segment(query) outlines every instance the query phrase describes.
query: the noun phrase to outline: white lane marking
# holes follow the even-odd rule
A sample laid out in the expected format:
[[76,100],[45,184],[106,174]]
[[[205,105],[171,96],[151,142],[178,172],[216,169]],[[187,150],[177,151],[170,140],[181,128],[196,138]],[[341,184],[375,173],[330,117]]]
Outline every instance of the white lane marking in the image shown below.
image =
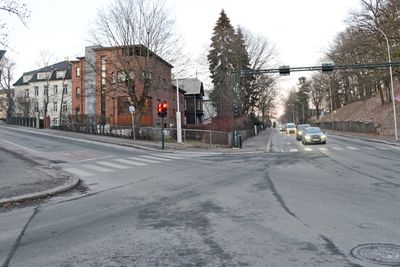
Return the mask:
[[337,150],[344,150],[342,148],[334,146],[335,147],[331,147],[332,149]]
[[290,152],[298,152],[298,149],[294,148],[290,149]]
[[139,161],[149,163],[159,163],[159,161],[147,159],[136,157],[127,157],[130,159]]
[[14,142],[7,141],[3,139],[0,139],[0,141],[19,147],[25,150],[30,151],[34,153],[40,153],[39,151],[32,149],[26,147],[18,144],[12,143]]
[[312,151],[312,149],[307,147],[304,147],[304,150],[307,151]]
[[146,158],[154,160],[166,161],[170,161],[173,159],[169,159],[152,156],[142,155],[139,157],[144,158]]
[[80,166],[93,170],[101,172],[112,172],[112,170],[98,166],[90,164],[84,164]]
[[101,161],[96,163],[98,163],[98,164],[107,166],[118,169],[127,169],[131,167],[128,166],[117,164],[112,163],[108,162]]
[[79,160],[79,162],[91,161],[96,160],[106,159],[114,156],[101,156],[103,157],[98,157],[85,159],[83,160]]
[[327,151],[328,149],[324,147],[320,147],[318,148],[322,151]]
[[398,150],[400,150],[400,147],[394,146],[391,147]]
[[113,160],[121,163],[129,164],[137,166],[145,166],[148,164],[146,163],[137,162],[133,161],[124,159],[115,159]]
[[376,150],[376,148],[365,146],[365,148],[372,150]]
[[349,146],[345,147],[351,150],[359,150],[357,148]]
[[63,168],[63,170],[79,176],[93,176],[94,174],[84,171],[74,168]]
[[287,145],[290,145],[292,143],[288,142],[287,141]]

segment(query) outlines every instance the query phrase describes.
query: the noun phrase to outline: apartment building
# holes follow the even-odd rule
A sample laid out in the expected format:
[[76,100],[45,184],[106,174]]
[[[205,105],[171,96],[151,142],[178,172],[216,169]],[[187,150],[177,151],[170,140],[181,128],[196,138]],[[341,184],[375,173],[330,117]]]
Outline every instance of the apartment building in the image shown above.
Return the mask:
[[50,126],[60,126],[60,115],[63,119],[63,122],[67,123],[68,118],[71,114],[72,106],[72,94],[71,90],[72,86],[71,77],[71,62],[67,61],[63,61],[52,65],[32,71],[26,72],[13,84],[15,92],[14,99],[14,112],[17,117],[35,117],[40,119],[44,119],[44,117],[49,117],[50,122]]
[[[169,127],[174,127],[176,123],[177,89],[171,82],[171,70],[173,66],[141,45],[127,47],[85,47],[85,55],[72,62],[72,114],[76,121],[96,123],[102,123],[112,125],[132,125],[132,120],[129,107],[133,102],[129,95],[130,90],[135,90],[135,96],[141,97],[144,87],[145,75],[151,79],[151,86],[146,99],[141,117],[141,126],[156,127],[160,125],[161,121],[157,114],[156,108],[158,101],[167,101],[169,105],[168,114],[164,123]],[[178,94],[181,107],[184,103],[184,90],[179,89]],[[152,64],[147,68],[143,67]]]

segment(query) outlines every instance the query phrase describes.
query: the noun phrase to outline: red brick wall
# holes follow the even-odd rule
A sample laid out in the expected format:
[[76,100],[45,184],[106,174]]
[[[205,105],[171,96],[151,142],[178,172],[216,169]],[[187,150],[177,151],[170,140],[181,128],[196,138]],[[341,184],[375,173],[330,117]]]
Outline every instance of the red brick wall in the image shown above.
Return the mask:
[[[75,61],[72,62],[72,115],[74,116],[78,115],[76,113],[77,108],[79,108],[79,112],[82,116],[85,112],[85,98],[84,77],[85,73],[84,64],[84,60],[85,59],[81,58],[79,60]],[[77,88],[80,88],[80,94],[78,97],[76,93]],[[77,68],[80,68],[80,76],[77,76]]]

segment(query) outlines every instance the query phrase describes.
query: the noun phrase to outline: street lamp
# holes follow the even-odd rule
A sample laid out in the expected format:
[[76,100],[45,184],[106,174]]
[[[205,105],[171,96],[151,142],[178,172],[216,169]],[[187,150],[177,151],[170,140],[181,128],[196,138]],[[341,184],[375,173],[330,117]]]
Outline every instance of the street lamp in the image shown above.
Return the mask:
[[386,35],[381,29],[377,27],[377,31],[378,29],[383,35],[386,40],[388,53],[388,59],[390,76],[391,86],[391,93],[393,109],[394,126],[395,134],[395,140],[398,141],[398,131],[397,127],[396,108],[394,94],[393,77],[392,73],[391,56],[389,43],[388,39]]

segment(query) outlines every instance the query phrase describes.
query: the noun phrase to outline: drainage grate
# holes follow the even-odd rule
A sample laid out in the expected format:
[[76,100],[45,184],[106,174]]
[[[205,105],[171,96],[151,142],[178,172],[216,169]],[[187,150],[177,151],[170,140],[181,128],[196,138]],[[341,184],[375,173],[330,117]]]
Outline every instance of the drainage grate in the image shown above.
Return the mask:
[[400,246],[392,244],[381,244],[366,244],[360,245],[352,249],[351,252],[352,256],[358,259],[381,265],[394,266],[400,266]]

